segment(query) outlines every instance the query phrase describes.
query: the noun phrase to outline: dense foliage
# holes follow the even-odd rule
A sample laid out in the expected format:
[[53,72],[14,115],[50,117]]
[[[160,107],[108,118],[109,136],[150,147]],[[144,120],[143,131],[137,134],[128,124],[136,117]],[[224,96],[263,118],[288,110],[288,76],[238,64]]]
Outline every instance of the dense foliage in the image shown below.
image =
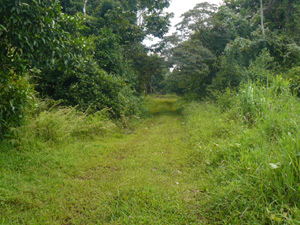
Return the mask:
[[[177,32],[170,37],[165,38],[164,42],[161,44],[165,46],[164,54],[169,60],[170,65],[174,68],[173,73],[168,77],[167,88],[179,94],[196,93],[198,98],[213,95],[217,92],[223,92],[228,86],[233,87],[237,87],[241,82],[257,76],[255,73],[245,74],[245,71],[249,69],[254,62],[258,61],[257,57],[268,54],[272,62],[268,63],[267,67],[276,73],[286,73],[293,68],[299,66],[299,38],[297,34],[299,29],[300,13],[299,3],[296,1],[275,1],[267,0],[263,1],[263,15],[260,14],[260,1],[236,0],[225,0],[223,4],[217,10],[217,7],[208,3],[202,3],[198,4],[191,10],[182,15],[182,22],[177,25]],[[193,75],[192,68],[198,68],[193,79],[189,78]],[[264,30],[263,31],[260,23],[262,17]],[[195,80],[199,83],[194,85]],[[203,58],[203,54],[208,59]],[[260,78],[264,74],[259,74]]]
[[0,68],[0,85],[1,89],[0,96],[0,137],[9,126],[19,125],[22,120],[24,113],[27,109],[32,94],[30,86],[28,82],[28,76],[33,74],[37,67],[50,67],[54,58],[56,51],[55,46],[59,49],[63,47],[59,37],[62,33],[59,28],[59,24],[52,22],[64,20],[62,16],[56,15],[59,10],[59,6],[56,1],[44,2],[38,3],[34,1],[1,1],[0,4],[0,57],[1,61]]
[[[147,56],[147,48],[141,44],[147,35],[161,37],[167,32],[170,15],[164,12],[164,8],[169,6],[169,0],[162,0],[153,2],[145,1],[122,1],[116,0],[94,1],[80,1],[56,0],[52,1],[18,0],[11,1],[4,0],[0,2],[0,56],[1,61],[0,70],[0,104],[0,136],[2,136],[8,128],[20,124],[33,104],[34,88],[39,97],[45,97],[60,101],[62,105],[74,106],[83,111],[95,112],[104,108],[109,108],[112,116],[117,117],[138,112],[139,100],[138,96],[142,86],[149,86],[153,79],[143,77],[145,71],[140,65],[152,61],[161,68],[163,60],[157,56],[158,60],[153,61],[151,56]],[[155,75],[161,76],[161,69]],[[143,55],[143,58],[136,58],[137,55]],[[85,9],[84,16],[81,12]]]

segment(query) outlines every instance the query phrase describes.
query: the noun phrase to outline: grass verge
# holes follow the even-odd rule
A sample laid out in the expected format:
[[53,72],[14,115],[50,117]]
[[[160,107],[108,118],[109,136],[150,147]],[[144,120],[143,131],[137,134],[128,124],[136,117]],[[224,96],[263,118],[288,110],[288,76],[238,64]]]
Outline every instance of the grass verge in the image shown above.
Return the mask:
[[199,162],[201,174],[205,181],[198,188],[204,192],[199,200],[202,204],[201,211],[211,224],[300,224],[300,185],[300,159],[299,154],[300,132],[299,126],[300,120],[300,104],[298,99],[290,93],[289,83],[279,76],[267,84],[251,82],[244,84],[237,93],[228,93],[219,100],[219,107],[211,103],[191,104],[186,111],[187,123],[195,150],[190,158]]

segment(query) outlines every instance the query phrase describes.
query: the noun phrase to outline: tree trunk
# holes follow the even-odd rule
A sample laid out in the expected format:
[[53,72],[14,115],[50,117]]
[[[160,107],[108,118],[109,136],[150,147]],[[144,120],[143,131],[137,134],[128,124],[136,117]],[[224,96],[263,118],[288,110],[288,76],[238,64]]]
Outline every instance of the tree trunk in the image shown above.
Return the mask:
[[86,18],[86,7],[88,0],[84,0],[84,4],[83,9],[84,18]]
[[263,5],[262,0],[260,0],[260,7],[261,21],[261,27],[263,36],[265,36],[264,23],[263,7]]

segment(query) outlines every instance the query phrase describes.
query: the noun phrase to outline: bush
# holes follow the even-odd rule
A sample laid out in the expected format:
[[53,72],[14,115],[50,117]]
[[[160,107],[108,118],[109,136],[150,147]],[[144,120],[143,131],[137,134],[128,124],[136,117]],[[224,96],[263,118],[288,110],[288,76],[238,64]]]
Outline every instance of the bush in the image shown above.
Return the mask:
[[264,121],[269,112],[278,112],[282,111],[280,101],[283,103],[288,100],[291,96],[290,89],[290,85],[288,81],[284,79],[280,76],[276,76],[275,78],[269,80],[267,83],[259,81],[249,81],[241,85],[239,91],[236,96],[233,107],[237,108],[240,116],[243,121],[250,125],[254,124],[258,121]]
[[108,74],[103,70],[99,68],[95,61],[91,58],[80,58],[80,57],[73,61],[70,61],[68,65],[65,65],[63,61],[58,61],[53,69],[43,71],[39,79],[35,80],[38,83],[37,88],[41,96],[47,96],[56,100],[60,100],[63,105],[77,107],[78,110],[85,111],[92,113],[99,111],[105,108],[109,108],[111,115],[116,118],[138,111],[137,107],[139,99],[134,97],[134,93],[126,83],[123,78]]
[[300,67],[298,66],[299,67],[294,67],[287,72],[286,74],[286,78],[290,80],[292,91],[296,91],[295,92],[299,98],[300,96]]
[[5,136],[7,132],[10,127],[15,127],[21,125],[27,115],[32,108],[33,104],[34,93],[32,87],[29,83],[27,77],[20,77],[13,73],[9,73],[7,76],[3,76],[0,81],[0,140]]

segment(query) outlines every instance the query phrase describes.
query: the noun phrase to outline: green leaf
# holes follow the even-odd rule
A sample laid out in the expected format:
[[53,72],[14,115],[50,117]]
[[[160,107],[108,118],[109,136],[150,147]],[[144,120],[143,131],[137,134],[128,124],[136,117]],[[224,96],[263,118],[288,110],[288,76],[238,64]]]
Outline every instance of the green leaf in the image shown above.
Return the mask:
[[7,30],[4,26],[0,24],[0,31],[3,30],[6,32],[7,32]]

